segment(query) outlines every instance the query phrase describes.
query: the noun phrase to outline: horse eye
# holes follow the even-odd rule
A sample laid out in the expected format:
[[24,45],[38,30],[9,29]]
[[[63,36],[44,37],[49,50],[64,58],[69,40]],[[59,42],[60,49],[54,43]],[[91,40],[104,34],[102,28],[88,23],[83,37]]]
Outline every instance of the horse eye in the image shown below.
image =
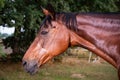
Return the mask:
[[52,26],[52,28],[56,28],[56,26]]
[[41,34],[44,35],[48,33],[48,31],[42,31]]

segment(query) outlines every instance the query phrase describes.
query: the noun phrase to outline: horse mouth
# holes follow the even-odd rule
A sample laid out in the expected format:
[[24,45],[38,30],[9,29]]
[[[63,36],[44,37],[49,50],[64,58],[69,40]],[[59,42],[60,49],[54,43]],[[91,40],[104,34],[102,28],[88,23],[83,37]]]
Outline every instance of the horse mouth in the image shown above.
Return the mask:
[[33,75],[37,72],[39,68],[37,64],[27,64],[24,62],[23,61],[23,66],[25,70],[25,71],[31,75]]
[[33,74],[37,73],[38,69],[38,67],[34,67],[30,68],[28,71],[27,69],[27,73],[29,73],[31,75],[35,75]]

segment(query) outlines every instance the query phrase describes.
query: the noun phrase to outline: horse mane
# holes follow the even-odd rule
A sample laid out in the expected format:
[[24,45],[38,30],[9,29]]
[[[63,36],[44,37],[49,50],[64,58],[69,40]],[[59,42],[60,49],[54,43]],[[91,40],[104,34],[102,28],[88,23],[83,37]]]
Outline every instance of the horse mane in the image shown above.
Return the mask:
[[[119,31],[118,30],[120,31],[120,13],[73,13],[59,12],[60,13],[56,13],[55,18],[55,20],[61,20],[64,25],[66,25],[67,28],[76,32],[79,31],[76,18],[77,14],[79,16],[85,16],[84,19],[86,19],[86,22],[83,23],[86,23],[97,28],[104,28],[106,30],[111,30],[115,31],[113,30],[117,31],[115,30]],[[47,23],[50,24],[51,24],[51,20],[52,20],[50,16],[48,16],[44,19],[43,23],[45,26],[46,27],[47,27]]]
[[[78,30],[77,24],[76,15],[79,13],[71,13],[59,12],[61,13],[56,13],[55,18],[55,20],[61,20],[64,25],[66,25],[67,28],[71,30],[76,31]],[[47,15],[49,16],[46,16],[46,17],[43,21],[41,25],[41,26],[45,25],[43,26],[47,28],[49,24],[52,25],[51,22],[53,19],[52,20],[51,16]]]
[[70,13],[60,12],[62,13],[57,13],[57,16],[59,17],[56,17],[57,19],[62,21],[63,23],[64,24],[65,24],[67,28],[76,32],[77,31],[79,31],[76,18],[77,14],[79,16],[86,16],[84,18],[86,19],[86,23],[94,27],[99,28],[110,31],[120,31],[120,13],[113,12],[109,13],[90,13],[92,12],[84,13],[86,12],[80,13]]
[[79,13],[70,13],[60,12],[62,13],[57,13],[57,17],[55,18],[60,19],[61,19],[62,23],[65,25],[66,25],[67,28],[74,31],[78,31],[78,29],[76,17],[78,14]]

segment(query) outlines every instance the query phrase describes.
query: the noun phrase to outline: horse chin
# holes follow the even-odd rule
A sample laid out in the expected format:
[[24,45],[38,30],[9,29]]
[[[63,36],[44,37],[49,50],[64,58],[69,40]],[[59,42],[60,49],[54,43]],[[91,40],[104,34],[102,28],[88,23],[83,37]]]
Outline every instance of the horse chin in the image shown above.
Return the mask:
[[31,75],[33,75],[37,73],[39,68],[37,65],[35,65],[31,67],[30,66],[26,67],[24,67],[26,72],[30,74]]
[[37,73],[38,72],[38,68],[34,69],[32,69],[29,71],[27,72],[31,75],[33,75]]

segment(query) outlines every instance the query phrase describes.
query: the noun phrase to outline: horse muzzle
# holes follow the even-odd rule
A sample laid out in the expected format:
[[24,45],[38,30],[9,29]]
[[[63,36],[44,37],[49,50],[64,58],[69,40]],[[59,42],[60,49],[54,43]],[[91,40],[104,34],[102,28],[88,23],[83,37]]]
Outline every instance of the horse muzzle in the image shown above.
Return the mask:
[[35,74],[38,70],[39,67],[38,66],[36,61],[28,62],[23,60],[23,62],[22,63],[24,68],[26,72],[31,74],[31,75]]
[[[31,74],[35,74],[38,70],[39,66],[41,66],[41,65],[44,61],[44,59],[45,61],[47,56],[48,58],[47,54],[47,50],[43,48],[41,48],[40,51],[36,52],[38,56],[34,58],[31,60],[29,59],[32,57],[30,57],[27,59],[23,58],[23,61],[22,62],[23,66],[26,71],[27,72]],[[40,63],[40,64],[39,65],[39,63]]]

